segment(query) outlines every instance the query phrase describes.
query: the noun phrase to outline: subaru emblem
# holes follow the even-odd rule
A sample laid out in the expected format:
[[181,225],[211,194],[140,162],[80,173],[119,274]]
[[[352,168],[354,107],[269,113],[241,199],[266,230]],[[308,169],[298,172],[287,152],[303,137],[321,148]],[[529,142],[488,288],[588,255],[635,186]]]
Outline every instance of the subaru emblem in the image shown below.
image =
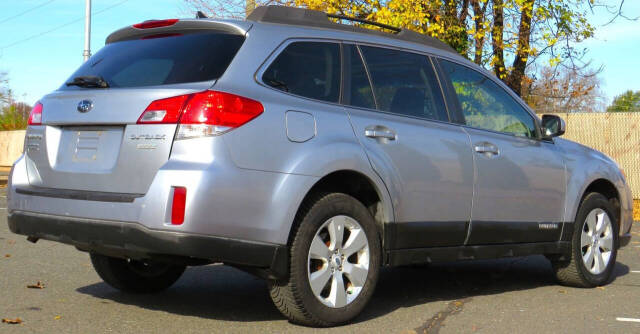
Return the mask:
[[77,110],[82,113],[86,113],[90,111],[93,107],[93,102],[90,100],[84,100],[80,101],[77,107]]

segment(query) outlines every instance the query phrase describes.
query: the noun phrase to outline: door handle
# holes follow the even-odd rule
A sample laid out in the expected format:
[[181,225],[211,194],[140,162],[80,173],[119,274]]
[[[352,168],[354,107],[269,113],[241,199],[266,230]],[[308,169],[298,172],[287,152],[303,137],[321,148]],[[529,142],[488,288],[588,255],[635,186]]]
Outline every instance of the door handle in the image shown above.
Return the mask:
[[484,154],[490,156],[495,156],[499,155],[499,151],[498,147],[491,143],[485,142],[481,142],[483,143],[479,143],[474,146],[474,151],[477,153]]
[[380,126],[377,126],[373,127],[369,127],[365,129],[365,136],[371,138],[383,138],[389,140],[395,140],[397,136],[395,132],[389,129]]

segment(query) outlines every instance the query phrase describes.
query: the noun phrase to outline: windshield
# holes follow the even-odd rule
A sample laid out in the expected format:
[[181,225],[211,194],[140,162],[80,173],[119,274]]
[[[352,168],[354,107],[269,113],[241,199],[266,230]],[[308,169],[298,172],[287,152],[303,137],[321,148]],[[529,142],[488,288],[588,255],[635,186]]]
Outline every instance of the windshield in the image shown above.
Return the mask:
[[[111,87],[135,87],[161,85],[206,81],[217,79],[223,74],[244,41],[244,36],[217,32],[209,33],[171,34],[151,36],[144,39],[115,42],[105,46],[78,69],[66,82],[73,82],[76,77],[97,77],[103,79]],[[83,89],[76,85],[64,85],[59,89],[64,90]]]

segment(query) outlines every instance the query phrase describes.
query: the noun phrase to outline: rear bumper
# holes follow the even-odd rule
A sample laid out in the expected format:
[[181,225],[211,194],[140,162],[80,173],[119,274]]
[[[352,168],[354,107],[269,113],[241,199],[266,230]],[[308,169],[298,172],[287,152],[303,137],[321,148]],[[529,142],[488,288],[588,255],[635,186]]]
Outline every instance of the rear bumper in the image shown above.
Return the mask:
[[56,216],[18,211],[12,211],[7,218],[10,230],[14,233],[36,238],[60,242],[76,246],[80,250],[95,252],[113,256],[143,259],[144,258],[183,257],[208,260],[214,262],[223,262],[229,264],[267,269],[270,276],[281,277],[287,273],[287,246],[219,237],[149,229],[137,223],[94,220]]

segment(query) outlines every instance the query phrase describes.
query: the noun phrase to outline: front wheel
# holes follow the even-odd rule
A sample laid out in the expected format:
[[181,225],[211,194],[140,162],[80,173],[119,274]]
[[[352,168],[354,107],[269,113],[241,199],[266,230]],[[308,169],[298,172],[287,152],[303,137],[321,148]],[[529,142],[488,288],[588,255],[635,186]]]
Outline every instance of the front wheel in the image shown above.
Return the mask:
[[166,289],[178,280],[186,268],[185,266],[156,262],[139,261],[135,260],[115,258],[91,252],[90,257],[94,268],[98,274],[106,283],[115,288],[122,291],[134,293],[149,293],[158,292]]
[[598,193],[590,193],[583,199],[576,218],[571,244],[571,255],[569,259],[564,261],[552,260],[552,264],[559,282],[566,285],[578,287],[592,287],[606,284],[611,278],[615,266],[618,244],[618,227],[616,223],[614,208],[607,198]]
[[296,223],[290,253],[290,271],[287,279],[269,282],[271,296],[277,308],[294,323],[310,326],[327,327],[345,323],[358,315],[370,299],[374,291],[381,261],[381,250],[374,219],[364,205],[354,198],[345,194],[334,193],[322,196],[302,208],[302,213]]

